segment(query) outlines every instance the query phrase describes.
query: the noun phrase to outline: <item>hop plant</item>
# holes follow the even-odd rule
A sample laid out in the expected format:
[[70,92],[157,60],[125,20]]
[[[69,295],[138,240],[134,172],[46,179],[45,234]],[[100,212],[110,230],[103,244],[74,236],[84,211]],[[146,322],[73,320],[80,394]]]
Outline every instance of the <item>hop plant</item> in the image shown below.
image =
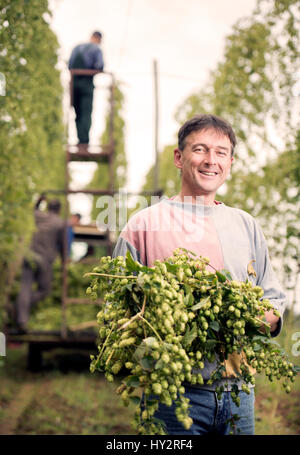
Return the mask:
[[[185,396],[184,382],[201,385],[205,382],[199,370],[204,368],[204,358],[211,362],[218,358],[217,368],[208,380],[208,384],[227,376],[227,365],[230,354],[239,354],[240,366],[231,389],[231,397],[238,407],[240,399],[237,381],[243,380],[242,391],[250,393],[249,384],[255,384],[254,371],[264,372],[269,380],[283,379],[283,386],[288,393],[298,369],[289,361],[277,342],[271,338],[269,325],[263,321],[264,313],[271,310],[279,316],[268,300],[263,298],[263,290],[249,281],[241,282],[232,280],[228,271],[210,271],[209,258],[198,257],[184,249],[178,249],[165,261],[156,260],[153,267],[146,267],[133,260],[129,252],[126,257],[103,257],[90,274],[92,281],[87,292],[103,296],[105,304],[97,316],[101,343],[97,357],[91,357],[91,371],[103,371],[108,381],[113,381],[115,376],[123,369],[128,372],[117,392],[126,406],[132,401],[137,406],[132,425],[141,434],[166,434],[165,427],[154,417],[160,403],[170,406],[175,402],[175,415],[185,428],[189,429],[193,422],[189,415],[189,401]],[[225,389],[222,385],[215,390],[220,397]],[[235,419],[232,415],[232,425]]]

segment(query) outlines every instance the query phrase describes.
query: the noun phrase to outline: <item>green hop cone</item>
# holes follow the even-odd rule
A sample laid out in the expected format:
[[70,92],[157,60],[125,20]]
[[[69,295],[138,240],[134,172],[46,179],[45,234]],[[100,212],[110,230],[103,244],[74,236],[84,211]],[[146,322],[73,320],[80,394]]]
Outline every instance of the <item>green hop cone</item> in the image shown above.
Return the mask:
[[122,368],[122,366],[123,366],[121,361],[117,361],[111,368],[112,371],[115,375],[119,373],[119,372]]
[[154,393],[154,394],[159,395],[162,393],[162,387],[160,383],[155,383],[153,384],[152,385],[152,389]]

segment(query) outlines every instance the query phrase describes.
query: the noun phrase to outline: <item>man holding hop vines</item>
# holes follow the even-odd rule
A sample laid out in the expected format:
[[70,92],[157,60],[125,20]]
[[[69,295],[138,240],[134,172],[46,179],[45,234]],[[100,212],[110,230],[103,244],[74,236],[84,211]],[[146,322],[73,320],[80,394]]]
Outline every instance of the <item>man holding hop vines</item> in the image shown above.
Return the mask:
[[[260,286],[264,291],[264,298],[268,299],[277,312],[277,316],[271,311],[265,312],[265,320],[270,326],[271,336],[277,336],[281,330],[283,313],[286,297],[272,269],[265,239],[260,227],[253,217],[244,211],[227,206],[215,199],[217,191],[227,178],[230,172],[236,143],[235,133],[228,122],[216,115],[195,115],[180,128],[178,135],[178,147],[174,151],[174,164],[181,172],[181,190],[177,195],[169,199],[163,199],[158,203],[141,211],[133,216],[123,230],[119,238],[113,256],[125,256],[128,249],[134,259],[147,266],[152,266],[156,259],[163,260],[169,257],[176,248],[185,248],[201,256],[209,258],[210,264],[216,270],[228,269],[234,281],[251,280],[254,286]],[[209,433],[228,434],[230,430],[229,420],[233,414],[237,415],[236,429],[239,434],[254,434],[254,383],[246,384],[240,379],[237,383],[236,372],[238,368],[238,353],[227,360],[225,377],[211,382],[209,379],[217,364],[217,360],[210,362],[203,358],[203,369],[199,370],[204,380],[203,384],[184,384],[186,397],[190,400],[190,415],[194,423],[187,431],[176,418],[174,405],[169,407],[161,403],[155,416],[163,421],[169,434],[204,434]],[[240,406],[235,398],[234,384],[238,385]],[[217,392],[223,388],[225,392],[221,394]],[[239,308],[232,308],[236,313]]]

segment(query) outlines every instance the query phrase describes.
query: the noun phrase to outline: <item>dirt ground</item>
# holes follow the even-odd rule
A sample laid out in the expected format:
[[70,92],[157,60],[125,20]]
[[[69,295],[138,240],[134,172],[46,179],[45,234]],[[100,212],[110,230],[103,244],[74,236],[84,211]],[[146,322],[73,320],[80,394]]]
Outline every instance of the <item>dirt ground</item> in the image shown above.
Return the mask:
[[0,369],[1,386],[0,395],[0,434],[23,435],[37,434],[51,435],[58,434],[70,435],[74,434],[87,435],[115,435],[134,434],[130,424],[133,414],[133,407],[125,408],[114,390],[120,385],[121,380],[113,384],[107,382],[103,375],[89,372],[89,355],[81,353],[73,354],[60,352],[44,354],[43,370],[33,373],[26,370],[26,352],[24,347],[18,349],[8,349],[7,355],[9,360]]
[[[26,359],[26,346],[8,346],[6,358],[0,367],[0,434],[19,435],[128,435],[135,434],[130,423],[134,413],[133,405],[125,408],[115,391],[121,382],[121,378],[114,383],[108,383],[102,374],[97,372],[93,374],[89,372],[89,353],[55,351],[44,353],[42,370],[34,373],[27,370]],[[262,377],[258,377],[256,389],[256,435],[300,435],[300,385],[298,380],[294,384],[292,391],[288,396],[277,384],[268,384]]]

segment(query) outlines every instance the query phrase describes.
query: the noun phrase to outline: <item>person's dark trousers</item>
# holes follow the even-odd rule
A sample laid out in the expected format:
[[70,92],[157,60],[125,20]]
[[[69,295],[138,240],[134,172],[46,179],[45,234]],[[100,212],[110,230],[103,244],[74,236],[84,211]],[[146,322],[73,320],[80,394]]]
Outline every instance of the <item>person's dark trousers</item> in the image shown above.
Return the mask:
[[76,115],[76,124],[77,132],[79,143],[88,144],[89,142],[89,133],[91,125],[91,119],[93,103],[93,87],[88,86],[76,86],[74,83],[74,95],[73,99],[74,107]]
[[[46,297],[51,292],[52,270],[52,264],[46,260],[42,260],[35,262],[33,266],[25,259],[22,266],[22,273],[20,287],[20,291],[16,301],[16,321],[19,328],[26,329],[32,305]],[[37,289],[33,291],[32,287],[35,282],[37,283]]]

